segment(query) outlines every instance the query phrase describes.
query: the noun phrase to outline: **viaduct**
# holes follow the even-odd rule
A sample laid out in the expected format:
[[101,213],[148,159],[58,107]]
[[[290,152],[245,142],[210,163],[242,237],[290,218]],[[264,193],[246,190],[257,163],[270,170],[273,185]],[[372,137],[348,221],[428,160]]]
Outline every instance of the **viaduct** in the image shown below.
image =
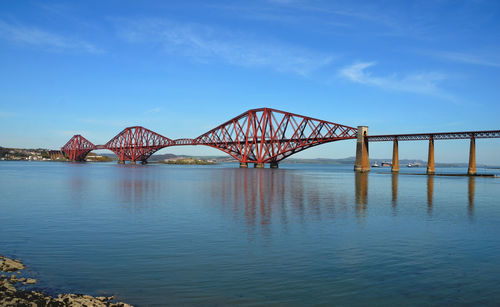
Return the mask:
[[240,162],[240,167],[248,167],[249,163],[253,163],[256,168],[264,168],[265,164],[269,164],[271,168],[277,168],[280,161],[296,153],[314,146],[336,141],[351,139],[357,139],[354,170],[358,172],[366,172],[370,171],[369,156],[369,142],[393,142],[392,172],[399,172],[399,154],[398,145],[399,141],[428,141],[429,146],[428,153],[427,174],[435,174],[434,145],[434,140],[470,139],[470,145],[468,175],[476,175],[476,160],[475,139],[480,138],[500,138],[500,130],[406,134],[380,135],[369,135],[367,126],[352,127],[309,117],[269,108],[260,108],[247,111],[201,135],[193,139],[186,138],[173,140],[143,127],[137,126],[126,128],[104,145],[95,145],[79,134],[74,136],[60,149],[71,161],[84,161],[87,154],[93,150],[106,149],[110,150],[117,155],[120,163],[127,161],[134,164],[139,161],[144,164],[151,155],[162,148],[173,146],[202,145],[218,149],[230,155]]

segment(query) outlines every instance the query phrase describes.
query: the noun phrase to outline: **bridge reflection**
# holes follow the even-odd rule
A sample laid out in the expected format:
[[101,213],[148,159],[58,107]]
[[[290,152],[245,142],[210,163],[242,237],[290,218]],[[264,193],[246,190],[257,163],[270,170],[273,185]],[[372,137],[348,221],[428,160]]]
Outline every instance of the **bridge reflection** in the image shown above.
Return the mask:
[[348,211],[348,206],[345,197],[339,189],[317,184],[302,172],[276,169],[271,171],[259,169],[225,169],[212,173],[210,180],[210,199],[220,199],[218,203],[209,204],[234,219],[247,225],[249,233],[261,232],[265,235],[271,234],[271,228],[281,225],[283,230],[287,232],[289,223],[297,223],[304,224],[308,221],[323,220],[333,220],[337,215]]
[[429,215],[431,215],[433,210],[433,205],[434,185],[434,176],[427,176],[427,211]]
[[368,200],[368,173],[360,172],[356,172],[355,175],[355,212],[358,217],[365,217],[365,212],[367,208]]
[[397,172],[393,172],[391,175],[391,184],[392,190],[391,188],[392,194],[392,202],[393,212],[395,213],[396,211],[397,203],[398,185],[399,175]]
[[468,213],[471,218],[474,216],[474,205],[475,187],[475,182],[476,178],[472,176],[470,176],[468,182]]
[[[397,174],[385,174],[318,172],[306,172],[302,170],[278,169],[271,170],[236,168],[183,168],[151,167],[119,167],[119,172],[113,171],[101,178],[91,180],[75,170],[80,167],[76,165],[69,184],[73,204],[84,206],[87,194],[96,189],[106,198],[116,202],[125,209],[134,212],[146,210],[179,210],[186,206],[195,207],[195,213],[209,207],[209,212],[231,218],[246,226],[249,232],[259,232],[270,235],[272,227],[281,227],[286,232],[290,223],[308,224],[312,221],[352,219],[364,220],[368,214],[384,214],[388,209],[395,215],[407,205],[420,204],[423,212],[432,215],[436,208],[435,192],[435,181],[442,179],[434,176],[420,177]],[[474,217],[475,183],[476,177],[468,177],[468,189],[463,189],[467,194],[463,201],[469,217]],[[373,195],[369,198],[369,185],[373,185],[372,190]],[[406,205],[398,208],[399,204]]]

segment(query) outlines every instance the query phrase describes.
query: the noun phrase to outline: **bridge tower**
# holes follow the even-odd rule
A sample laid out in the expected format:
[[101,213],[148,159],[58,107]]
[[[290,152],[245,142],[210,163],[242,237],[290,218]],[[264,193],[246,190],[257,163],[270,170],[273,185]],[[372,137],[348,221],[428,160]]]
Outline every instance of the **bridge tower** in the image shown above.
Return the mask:
[[356,153],[356,157],[354,169],[357,172],[366,172],[370,171],[369,159],[368,140],[368,126],[357,126],[357,138]]

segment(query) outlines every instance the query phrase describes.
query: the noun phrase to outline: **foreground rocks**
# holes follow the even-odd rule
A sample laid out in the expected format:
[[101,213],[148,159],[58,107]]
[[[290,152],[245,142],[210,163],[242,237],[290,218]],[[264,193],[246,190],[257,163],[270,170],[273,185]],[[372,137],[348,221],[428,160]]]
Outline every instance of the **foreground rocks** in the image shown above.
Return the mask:
[[18,260],[14,260],[4,257],[0,255],[0,271],[5,272],[12,272],[25,269],[25,266]]
[[[82,306],[95,307],[107,306],[118,307],[132,307],[128,304],[119,302],[111,302],[115,297],[94,297],[89,295],[75,294],[59,294],[56,298],[37,291],[29,291],[16,288],[17,284],[36,284],[36,279],[30,278],[18,277],[13,274],[10,277],[4,274],[0,276],[0,306],[73,306],[78,307]],[[0,270],[3,272],[17,272],[26,268],[19,260],[13,260],[0,255]]]

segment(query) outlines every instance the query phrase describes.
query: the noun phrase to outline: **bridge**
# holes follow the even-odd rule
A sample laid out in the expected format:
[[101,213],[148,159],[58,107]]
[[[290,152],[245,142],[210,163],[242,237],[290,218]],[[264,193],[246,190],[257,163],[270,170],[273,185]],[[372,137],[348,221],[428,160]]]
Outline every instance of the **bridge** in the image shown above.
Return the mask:
[[115,153],[121,163],[128,161],[135,163],[139,161],[145,163],[152,154],[161,149],[170,146],[203,145],[218,149],[228,154],[240,162],[240,167],[248,167],[248,163],[254,163],[255,167],[263,168],[266,162],[273,168],[277,168],[279,162],[291,155],[311,147],[330,142],[356,138],[357,129],[352,127],[269,108],[261,108],[247,111],[232,119],[193,139],[181,139],[173,140],[143,127],[136,126],[126,128],[104,145],[95,145],[81,135],[75,135],[62,147],[62,151],[73,161],[83,161],[88,153],[97,149],[108,149]]
[[368,127],[364,126],[352,127],[279,110],[268,108],[261,108],[249,110],[195,138],[171,139],[160,134],[140,126],[127,127],[104,145],[95,145],[81,135],[75,135],[60,149],[71,161],[84,161],[86,156],[93,150],[106,149],[115,153],[118,157],[119,163],[127,161],[134,164],[139,161],[145,164],[150,156],[160,149],[172,146],[203,145],[218,149],[233,157],[240,162],[240,167],[248,167],[248,163],[254,163],[254,167],[263,168],[266,163],[272,168],[277,168],[280,161],[300,151],[322,144],[342,140],[357,139],[355,171],[366,172],[370,170],[368,148],[368,142],[392,141],[394,145],[392,171],[399,172],[398,149],[398,141],[429,140],[429,147],[428,174],[434,174],[434,140],[455,139],[471,139],[469,171],[469,175],[475,175],[475,138],[500,138],[500,130],[464,132],[456,132],[368,136]]

